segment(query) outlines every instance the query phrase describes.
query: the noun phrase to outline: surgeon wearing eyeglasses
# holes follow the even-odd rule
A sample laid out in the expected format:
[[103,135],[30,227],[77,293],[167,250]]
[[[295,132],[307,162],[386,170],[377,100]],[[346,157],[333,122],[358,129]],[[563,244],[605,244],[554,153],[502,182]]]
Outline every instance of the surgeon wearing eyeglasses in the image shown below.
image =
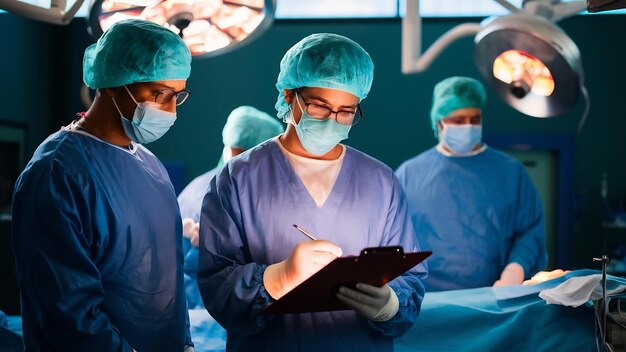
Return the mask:
[[[345,37],[333,34],[312,34],[294,45],[283,57],[276,85],[278,91],[277,116],[288,124],[285,133],[243,153],[226,163],[211,182],[203,202],[200,225],[198,285],[207,311],[227,330],[227,351],[393,351],[393,338],[400,336],[411,327],[419,313],[424,291],[421,281],[426,275],[426,266],[421,264],[380,288],[360,283],[353,287],[338,287],[337,296],[350,310],[266,316],[260,313],[270,304],[279,299],[337,257],[348,255],[358,255],[363,248],[394,245],[403,246],[406,251],[419,250],[407,208],[406,199],[392,170],[379,161],[342,143],[362,117],[360,105],[367,95],[373,82],[374,65],[369,55],[360,45]],[[294,229],[294,223],[316,235],[310,239]]]
[[182,222],[174,190],[164,166],[143,144],[152,142],[163,136],[175,122],[177,108],[190,94],[185,88],[190,72],[191,55],[180,37],[164,27],[141,20],[126,20],[115,24],[94,44],[86,49],[83,62],[84,84],[97,91],[94,103],[86,113],[45,140],[38,148],[16,184],[12,213],[13,223],[12,237],[17,276],[21,292],[23,329],[26,351],[192,351],[183,285]]

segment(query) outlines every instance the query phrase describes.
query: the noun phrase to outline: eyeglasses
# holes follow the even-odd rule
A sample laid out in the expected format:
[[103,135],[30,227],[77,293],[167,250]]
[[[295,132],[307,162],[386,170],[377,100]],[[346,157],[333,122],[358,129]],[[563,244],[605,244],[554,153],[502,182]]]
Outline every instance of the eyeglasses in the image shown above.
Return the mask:
[[349,126],[353,126],[357,124],[363,117],[360,105],[359,103],[354,111],[343,110],[334,111],[324,106],[319,105],[312,103],[307,103],[302,95],[299,90],[296,90],[296,94],[300,96],[305,105],[304,111],[310,116],[315,119],[320,120],[325,120],[330,118],[331,114],[335,113],[335,121],[342,125]]
[[153,91],[155,98],[155,102],[159,104],[166,104],[170,102],[173,97],[176,97],[176,106],[179,106],[183,104],[191,94],[188,90],[185,89],[177,92],[171,89],[162,89]]

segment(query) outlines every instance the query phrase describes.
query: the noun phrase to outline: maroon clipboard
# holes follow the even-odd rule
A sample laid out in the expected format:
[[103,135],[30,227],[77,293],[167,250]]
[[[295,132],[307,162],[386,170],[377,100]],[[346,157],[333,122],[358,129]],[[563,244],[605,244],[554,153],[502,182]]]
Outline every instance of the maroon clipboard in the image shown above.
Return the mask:
[[364,248],[359,256],[350,256],[337,258],[308,279],[279,299],[265,308],[262,314],[267,315],[346,310],[350,309],[335,297],[340,286],[354,287],[358,283],[364,283],[380,287],[417,265],[431,255],[431,251],[404,253],[402,247],[397,246],[389,247]]

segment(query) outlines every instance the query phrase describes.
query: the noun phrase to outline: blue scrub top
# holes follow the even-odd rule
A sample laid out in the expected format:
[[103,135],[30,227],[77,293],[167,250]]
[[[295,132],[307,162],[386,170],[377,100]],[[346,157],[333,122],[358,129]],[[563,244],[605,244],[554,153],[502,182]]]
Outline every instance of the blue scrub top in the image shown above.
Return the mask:
[[66,128],[50,136],[41,144],[17,181],[13,201],[13,227],[12,236],[18,282],[21,290],[24,340],[28,351],[131,351],[131,347],[139,351],[181,351],[191,343],[186,323],[188,319],[183,290],[183,256],[181,247],[182,223],[173,187],[163,166],[155,156],[142,146],[133,144],[134,152],[107,143],[83,132]]
[[[182,218],[191,218],[194,222],[199,222],[203,199],[207,191],[210,182],[217,172],[219,168],[217,167],[197,177],[188,184],[178,196],[178,201],[180,208]],[[198,287],[197,282],[198,260],[198,249],[192,246],[188,238],[183,238],[184,266],[184,287],[189,309],[204,307]]]
[[211,180],[216,174],[219,168],[217,167],[195,178],[182,190],[177,199],[180,207],[182,218],[190,218],[199,223],[203,199],[207,192]]
[[396,173],[407,196],[414,226],[420,243],[425,250],[432,250],[433,254],[429,259],[429,276],[425,283],[427,292],[492,286],[508,263],[517,262],[523,267],[527,278],[544,269],[546,262],[544,216],[540,197],[525,169],[519,161],[492,148],[488,148],[483,152],[471,157],[448,157],[433,148],[401,164]]
[[426,275],[426,266],[422,263],[389,283],[399,299],[399,311],[391,320],[384,322],[369,321],[350,310],[343,311],[265,316],[260,312],[273,301],[263,286],[263,274],[267,266],[282,261],[290,255],[297,243],[309,240],[291,226],[296,223],[322,239],[330,240],[341,247],[344,255],[358,255],[364,247],[402,245],[405,251],[419,250],[408,211],[405,197],[392,170],[380,162],[354,149],[347,147],[342,167],[331,194],[321,208],[317,205],[273,139],[245,152],[225,165],[211,182],[208,193],[204,199],[201,215],[198,282],[204,303],[210,313],[227,331],[227,350],[232,351],[393,351],[393,338],[401,335],[411,327],[419,313],[424,291],[421,281]]

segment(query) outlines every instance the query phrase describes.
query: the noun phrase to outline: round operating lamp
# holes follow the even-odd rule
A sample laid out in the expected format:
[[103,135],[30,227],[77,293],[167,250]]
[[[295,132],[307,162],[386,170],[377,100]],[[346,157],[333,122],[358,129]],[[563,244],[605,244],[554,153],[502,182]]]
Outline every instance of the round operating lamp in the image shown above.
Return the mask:
[[485,20],[482,24],[482,30],[475,36],[475,59],[477,67],[485,79],[507,103],[520,112],[535,117],[550,117],[564,113],[571,109],[575,104],[583,82],[583,71],[578,48],[572,40],[556,25],[544,18],[522,13],[517,13],[500,17],[493,17]]
[[93,0],[89,11],[88,22],[88,29],[93,38],[98,38],[114,23],[124,19],[137,18],[154,22],[168,28],[179,35],[184,41],[194,57],[208,57],[218,55],[234,49],[248,42],[268,28],[272,24],[275,8],[275,0]]

